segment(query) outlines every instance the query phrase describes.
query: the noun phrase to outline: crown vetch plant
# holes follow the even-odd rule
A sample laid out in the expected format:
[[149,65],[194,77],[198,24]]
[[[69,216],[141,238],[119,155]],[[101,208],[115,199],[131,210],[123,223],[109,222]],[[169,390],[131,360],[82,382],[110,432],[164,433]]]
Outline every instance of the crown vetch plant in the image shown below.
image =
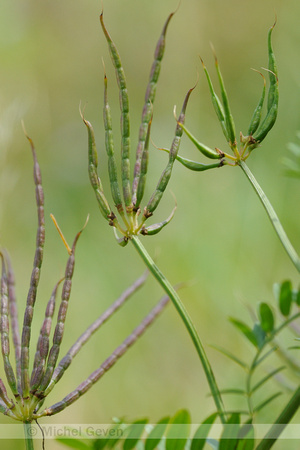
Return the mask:
[[[203,68],[208,82],[212,103],[221,126],[224,135],[233,154],[229,154],[217,148],[214,150],[201,143],[190,132],[180,120],[177,121],[178,124],[200,152],[207,158],[220,160],[218,163],[206,164],[188,160],[177,154],[176,158],[179,162],[190,170],[199,171],[226,166],[239,166],[247,177],[259,198],[280,240],[296,269],[300,272],[300,258],[290,241],[271,203],[245,162],[249,157],[254,149],[258,148],[274,125],[277,117],[279,96],[278,85],[278,75],[276,62],[272,44],[272,35],[276,22],[275,22],[268,32],[268,63],[269,87],[267,99],[267,109],[264,117],[262,120],[262,114],[266,88],[266,81],[263,75],[264,83],[262,93],[259,101],[254,111],[246,137],[240,132],[240,148],[238,148],[234,122],[229,103],[228,97],[216,55],[215,56],[215,65],[220,87],[222,102],[220,100],[215,91],[209,74],[206,67],[202,61]],[[162,150],[170,152],[167,148]]]
[[[27,136],[31,146],[34,163],[34,174],[38,220],[38,226],[35,255],[21,337],[19,331],[18,312],[14,286],[14,274],[9,256],[6,251],[0,252],[2,265],[0,306],[1,312],[0,330],[1,338],[1,349],[7,382],[13,395],[13,400],[8,393],[2,378],[0,378],[0,412],[16,420],[24,423],[26,448],[33,449],[32,435],[30,431],[31,423],[42,417],[56,414],[74,402],[96,383],[136,341],[146,330],[165,307],[169,300],[168,296],[163,297],[160,301],[144,319],[140,324],[107,359],[74,390],[57,403],[42,409],[45,399],[65,373],[74,358],[88,340],[100,327],[104,323],[123,305],[125,301],[143,285],[147,277],[147,272],[138,279],[101,315],[94,321],[76,341],[63,358],[58,362],[59,353],[63,336],[74,271],[76,246],[83,229],[77,233],[71,247],[69,247],[54,218],[55,224],[68,250],[69,256],[66,266],[64,279],[59,280],[56,284],[46,307],[45,316],[40,330],[31,375],[29,370],[31,341],[31,332],[32,322],[43,257],[43,251],[45,239],[44,204],[44,196],[40,170],[32,140]],[[50,336],[58,287],[63,282],[61,298],[55,329],[53,335],[53,342],[50,346]],[[10,361],[10,349],[9,324],[11,324],[16,366],[15,372]]]
[[[155,190],[145,207],[141,218],[141,204],[145,188],[148,160],[148,147],[149,143],[153,104],[155,99],[155,93],[165,46],[165,38],[168,25],[174,13],[170,14],[166,21],[157,44],[146,93],[140,128],[132,184],[130,180],[130,139],[129,102],[124,72],[119,54],[113,41],[105,26],[102,12],[100,16],[101,24],[115,69],[119,92],[121,116],[121,172],[123,199],[123,204],[118,183],[116,162],[114,156],[114,146],[112,133],[110,109],[108,104],[107,83],[107,78],[104,74],[104,106],[103,110],[106,150],[108,157],[108,168],[112,198],[123,223],[121,223],[106,199],[101,181],[97,171],[98,159],[93,128],[90,122],[81,115],[88,132],[88,169],[90,181],[96,197],[100,211],[114,231],[118,243],[123,246],[131,242],[150,271],[172,301],[187,329],[193,342],[201,362],[218,411],[223,422],[225,422],[224,408],[217,384],[210,364],[201,341],[194,325],[186,309],[177,293],[167,279],[154,262],[139,239],[139,235],[153,235],[161,231],[170,221],[174,215],[174,211],[165,221],[146,227],[145,222],[151,217],[158,206],[169,182],[178,151],[183,131],[181,126],[184,122],[186,109],[189,97],[193,89],[189,90],[185,98],[175,131],[175,135],[170,149],[168,162],[160,177]],[[118,236],[117,232],[121,233],[122,237]]]

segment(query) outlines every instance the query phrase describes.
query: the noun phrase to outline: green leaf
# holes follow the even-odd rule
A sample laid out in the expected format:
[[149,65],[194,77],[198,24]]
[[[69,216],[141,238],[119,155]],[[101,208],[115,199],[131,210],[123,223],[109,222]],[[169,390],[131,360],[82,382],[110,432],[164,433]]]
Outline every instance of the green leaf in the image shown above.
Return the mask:
[[276,351],[277,351],[278,347],[276,346],[273,347],[264,354],[261,358],[256,361],[253,367],[255,368],[260,364],[269,356]]
[[[124,436],[124,432],[122,428],[122,427],[124,423],[124,419],[121,419],[115,418],[114,421],[117,422],[111,429],[112,430],[114,430],[116,434],[116,437],[114,438],[111,437],[107,439],[107,444],[106,444],[108,448],[114,448],[120,439]],[[119,435],[118,432],[118,431],[120,431]]]
[[217,350],[227,357],[235,362],[245,369],[248,370],[248,365],[230,352],[223,348],[218,346],[213,345],[212,348],[216,349]]
[[238,443],[236,450],[253,450],[254,448],[254,429],[250,418],[250,422],[248,422],[240,428]]
[[292,285],[290,280],[285,280],[287,281],[282,282],[279,289],[279,298],[278,296],[279,307],[282,314],[283,315],[287,317],[290,313],[292,300]]
[[171,419],[168,426],[166,434],[166,450],[183,450],[189,436],[191,420],[190,415],[188,411],[183,409],[178,411]]
[[131,450],[136,447],[136,446],[142,435],[146,424],[148,423],[148,419],[144,418],[145,419],[139,419],[134,422],[130,425],[128,427],[126,430],[127,437],[124,443],[123,448],[125,450]]
[[262,348],[265,342],[266,335],[264,331],[261,327],[259,323],[255,323],[252,332],[256,339],[258,347],[261,348]]
[[256,407],[254,408],[253,412],[256,413],[263,409],[266,406],[272,401],[276,398],[282,394],[282,392],[277,392],[262,402]]
[[64,438],[56,438],[57,441],[68,447],[75,449],[83,450],[90,449],[93,447],[83,442],[78,439]]
[[273,313],[270,307],[267,303],[261,302],[258,306],[258,314],[260,322],[261,327],[266,333],[271,332],[274,328],[274,318]]
[[256,385],[252,388],[251,393],[253,393],[270,379],[274,377],[274,375],[275,375],[284,369],[285,369],[285,366],[282,366],[272,371],[258,382],[257,381]]
[[244,334],[245,337],[256,347],[258,347],[258,343],[255,335],[248,325],[247,325],[243,322],[231,317],[229,319],[232,324]]
[[242,389],[233,388],[229,389],[231,388],[227,389],[220,390],[221,395],[222,394],[233,394],[245,396],[246,395],[246,391]]
[[145,443],[145,450],[153,450],[158,447],[157,446],[161,440],[164,434],[168,424],[170,420],[170,417],[166,417],[164,418],[163,418],[157,423],[149,434]]
[[236,413],[233,413],[229,418],[226,424],[220,440],[219,450],[234,450],[236,449],[237,441],[237,437],[239,433],[240,425],[239,427],[240,421],[240,414]]
[[195,433],[192,440],[190,450],[202,450],[206,442],[206,439],[210,430],[211,426],[214,422],[217,417],[218,417],[218,413],[213,413],[215,414],[210,415],[198,428]]

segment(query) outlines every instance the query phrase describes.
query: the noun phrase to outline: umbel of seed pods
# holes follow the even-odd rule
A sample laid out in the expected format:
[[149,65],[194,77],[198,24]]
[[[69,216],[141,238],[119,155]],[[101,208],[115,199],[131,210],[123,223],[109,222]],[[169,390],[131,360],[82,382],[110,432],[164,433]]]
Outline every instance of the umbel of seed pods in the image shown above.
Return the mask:
[[[191,170],[198,171],[202,171],[227,165],[238,165],[249,157],[252,151],[257,148],[270,131],[276,121],[278,108],[278,80],[276,63],[272,45],[272,34],[276,21],[268,33],[268,69],[266,69],[269,75],[269,85],[266,114],[262,119],[263,106],[266,92],[266,81],[264,76],[259,72],[263,79],[263,87],[261,96],[253,114],[246,136],[240,133],[240,147],[238,147],[233,117],[230,108],[227,94],[217,58],[215,54],[215,65],[219,83],[222,102],[219,98],[214,89],[212,81],[206,67],[201,59],[204,71],[207,79],[213,105],[224,135],[233,154],[228,154],[217,148],[213,149],[198,141],[196,137],[191,133],[178,118],[177,123],[178,125],[195,145],[198,150],[206,157],[210,159],[216,160],[216,162],[209,164],[205,164],[189,160],[179,155],[175,156],[177,160],[186,167]],[[170,149],[160,149],[169,152],[170,154]],[[176,108],[174,109],[174,114],[176,119]]]
[[[45,399],[65,373],[73,359],[92,335],[104,323],[123,305],[125,301],[143,285],[147,277],[146,273],[137,280],[99,317],[86,329],[62,359],[58,363],[58,357],[63,336],[74,271],[76,245],[82,230],[76,235],[71,249],[68,245],[54,219],[55,223],[68,250],[69,256],[66,266],[64,278],[55,285],[49,301],[46,306],[45,317],[41,327],[33,363],[33,368],[30,375],[29,369],[31,330],[33,316],[42,263],[45,237],[44,214],[44,195],[42,186],[40,170],[32,140],[28,137],[31,146],[34,162],[34,174],[38,220],[38,226],[35,255],[23,323],[22,336],[19,332],[18,313],[15,291],[15,286],[14,276],[10,259],[6,251],[0,252],[0,256],[2,264],[0,309],[1,313],[0,321],[1,347],[5,375],[13,397],[8,392],[2,379],[2,374],[0,380],[0,412],[14,419],[25,423],[29,423],[41,417],[56,414],[74,402],[99,380],[143,333],[164,308],[169,299],[165,297],[159,302],[140,324],[88,378],[60,401],[49,407],[42,409]],[[57,290],[60,283],[63,283],[60,305],[56,321],[56,325],[50,346],[50,336],[55,307]],[[16,366],[15,371],[10,361],[10,325],[11,327]]]
[[161,222],[146,227],[145,223],[152,215],[159,204],[169,182],[173,166],[177,156],[182,135],[187,103],[192,89],[190,89],[185,98],[175,131],[175,135],[169,153],[169,160],[158,182],[156,189],[143,210],[141,205],[144,194],[148,165],[150,133],[156,89],[164,53],[167,28],[174,13],[170,14],[165,23],[156,47],[148,85],[146,91],[141,123],[139,132],[133,176],[131,181],[130,158],[130,134],[129,101],[124,72],[119,54],[115,45],[105,26],[102,13],[99,18],[108,46],[110,54],[115,70],[119,91],[121,118],[121,178],[122,190],[119,186],[116,159],[115,160],[111,115],[108,99],[107,87],[108,83],[106,74],[104,74],[104,104],[103,111],[105,135],[105,144],[108,161],[108,168],[112,198],[118,215],[114,212],[106,198],[97,169],[98,165],[98,159],[93,128],[90,122],[81,115],[88,132],[88,165],[90,181],[96,196],[100,211],[104,217],[113,228],[118,243],[123,246],[127,244],[131,236],[140,234],[145,235],[157,234],[169,223],[175,212],[176,206],[168,218]]

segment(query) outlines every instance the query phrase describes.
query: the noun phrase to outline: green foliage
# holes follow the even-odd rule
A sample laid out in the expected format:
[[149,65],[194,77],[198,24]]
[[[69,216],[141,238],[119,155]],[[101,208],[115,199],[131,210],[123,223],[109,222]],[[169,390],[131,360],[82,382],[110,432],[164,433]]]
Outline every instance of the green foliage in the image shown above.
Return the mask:
[[[283,393],[281,391],[277,391],[263,398],[262,392],[267,383],[275,379],[280,372],[290,367],[290,372],[297,373],[297,369],[289,364],[291,357],[283,351],[277,343],[277,338],[281,331],[289,327],[291,323],[300,317],[300,311],[297,302],[299,291],[293,291],[290,280],[274,286],[274,292],[278,293],[275,305],[271,308],[267,303],[263,302],[258,303],[258,321],[254,323],[252,328],[240,320],[233,318],[228,319],[243,337],[254,347],[255,351],[249,363],[245,362],[227,350],[217,346],[213,347],[237,364],[245,371],[245,389],[235,388],[224,389],[219,392],[223,395],[235,395],[245,399],[247,408],[230,413],[226,412],[227,419],[219,440],[212,440],[209,436],[212,425],[220,415],[216,412],[206,418],[199,426],[192,436],[190,426],[192,422],[189,412],[184,409],[180,410],[172,417],[163,417],[156,425],[146,426],[148,420],[144,418],[129,424],[122,423],[123,429],[123,436],[120,440],[99,439],[92,442],[88,448],[114,448],[128,450],[133,448],[151,450],[157,448],[161,450],[183,450],[187,448],[194,450],[202,450],[205,444],[209,443],[221,450],[254,450],[255,446],[255,419],[260,412],[267,407]],[[272,355],[277,353],[281,359],[283,354],[286,363],[271,370],[264,368],[265,361]],[[288,314],[281,314],[282,302],[278,302],[278,297],[287,291],[287,286],[289,287],[290,297],[294,299],[293,305],[289,305]],[[278,324],[275,328],[275,319],[273,310],[277,310]],[[63,443],[67,443],[67,440],[59,440]],[[263,445],[263,439],[259,445]],[[261,368],[257,375],[258,368]]]
[[[286,157],[282,158],[282,162],[284,166],[285,170],[285,174],[291,177],[298,178],[300,178],[300,144],[298,143],[292,143],[292,142],[288,144],[288,149],[290,153],[290,157]],[[300,132],[298,132],[297,135],[298,141],[300,138]]]
[[[211,365],[193,322],[174,288],[158,268],[139,240],[138,235],[156,235],[173,219],[176,207],[167,219],[146,227],[145,223],[153,214],[159,205],[169,183],[176,159],[189,170],[200,172],[223,166],[240,166],[251,183],[271,221],[294,267],[300,272],[300,258],[288,238],[270,202],[245,162],[254,149],[258,148],[275,124],[278,108],[278,74],[272,43],[272,36],[275,24],[269,29],[267,42],[269,83],[266,111],[263,117],[263,107],[266,95],[266,81],[263,76],[263,89],[249,126],[247,135],[240,134],[240,145],[238,149],[236,129],[218,59],[215,55],[215,65],[221,96],[216,95],[210,75],[202,61],[214,109],[227,142],[233,154],[228,154],[217,148],[213,149],[198,141],[184,125],[188,101],[193,90],[187,92],[175,129],[175,134],[170,149],[167,163],[146,206],[141,210],[147,179],[151,128],[156,89],[165,48],[166,32],[173,13],[168,16],[157,43],[145,97],[137,143],[136,158],[133,174],[130,168],[130,135],[129,99],[125,76],[119,53],[104,23],[102,11],[100,21],[115,71],[119,92],[121,119],[121,135],[120,174],[114,152],[111,112],[108,97],[108,78],[104,73],[104,97],[103,114],[109,181],[114,207],[111,207],[104,194],[104,189],[98,171],[98,156],[93,126],[81,114],[88,133],[88,167],[90,181],[101,213],[113,230],[118,243],[124,246],[131,242],[152,274],[167,294],[139,325],[88,378],[60,401],[51,406],[41,410],[44,400],[64,374],[78,352],[92,335],[144,281],[138,281],[80,336],[60,362],[58,358],[63,336],[75,262],[75,248],[82,229],[75,237],[72,247],[68,245],[56,223],[57,228],[69,253],[64,279],[59,281],[55,286],[47,306],[37,345],[31,377],[29,371],[29,356],[32,320],[43,257],[44,239],[44,200],[40,172],[32,141],[28,138],[33,152],[38,224],[36,251],[21,336],[19,332],[12,267],[6,251],[0,252],[2,265],[1,284],[1,343],[4,371],[14,400],[7,393],[4,384],[0,379],[0,412],[24,423],[26,446],[32,450],[33,444],[30,435],[31,421],[58,413],[78,399],[101,378],[144,332],[171,299],[188,331],[201,361],[217,411],[203,421],[195,431],[191,431],[191,417],[188,410],[182,408],[172,417],[164,417],[155,425],[149,425],[149,419],[143,418],[127,424],[124,420],[116,420],[109,431],[122,431],[121,435],[75,439],[58,439],[71,448],[85,449],[120,448],[126,450],[137,449],[182,450],[186,449],[201,450],[206,443],[219,450],[252,450],[255,446],[255,422],[259,413],[270,405],[282,392],[265,393],[265,387],[271,390],[269,381],[276,379],[281,371],[286,369],[287,377],[292,373],[295,381],[300,373],[300,364],[291,357],[290,349],[299,350],[298,345],[285,348],[278,338],[282,330],[288,330],[294,321],[300,317],[300,288],[293,288],[291,280],[286,280],[274,287],[276,306],[260,301],[252,326],[231,316],[229,320],[250,346],[244,353],[243,359],[222,347],[214,347],[245,371],[245,384],[243,388],[235,386],[219,390]],[[178,155],[183,132],[206,158],[217,160],[212,164],[204,164],[192,161]],[[273,422],[287,424],[300,406],[300,388],[294,385],[292,398]],[[51,349],[49,338],[58,286],[62,281],[63,285],[60,305]],[[298,176],[300,151],[296,144],[289,144],[295,160],[285,160],[291,175]],[[225,408],[222,396],[236,395],[245,401],[245,408]],[[265,362],[276,355],[284,360],[284,364],[267,370]],[[223,428],[218,438],[210,439],[211,426],[219,419]],[[279,436],[270,439],[272,428],[256,449],[269,448]],[[11,365],[9,347],[11,333],[14,345],[16,368]],[[299,331],[295,327],[294,334],[299,337]],[[12,333],[9,328],[9,321],[12,325]]]

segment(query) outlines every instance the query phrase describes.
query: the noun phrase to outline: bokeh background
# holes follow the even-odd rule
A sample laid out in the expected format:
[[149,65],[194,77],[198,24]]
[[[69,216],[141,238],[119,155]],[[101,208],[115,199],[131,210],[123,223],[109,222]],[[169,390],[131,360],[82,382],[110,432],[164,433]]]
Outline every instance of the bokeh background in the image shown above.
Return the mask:
[[[21,118],[35,143],[42,172],[45,194],[46,234],[45,255],[33,324],[32,343],[37,338],[46,303],[54,285],[63,274],[67,253],[50,219],[50,212],[55,215],[70,243],[90,212],[90,221],[77,246],[76,269],[61,355],[65,353],[76,338],[145,268],[132,247],[120,248],[116,243],[111,230],[100,214],[87,176],[87,136],[78,111],[79,103],[86,105],[85,116],[94,125],[100,159],[100,174],[107,193],[108,187],[102,118],[103,88],[103,56],[109,81],[109,97],[112,109],[116,151],[120,143],[118,95],[114,72],[99,22],[101,0],[75,1],[2,0],[0,7],[0,243],[10,251],[15,271],[21,323],[30,278],[36,235],[36,213],[30,149],[21,128]],[[217,51],[238,132],[246,130],[261,91],[261,78],[251,70],[267,66],[266,37],[276,12],[279,21],[272,37],[280,76],[280,105],[277,124],[260,148],[253,153],[249,165],[271,200],[296,249],[300,249],[299,222],[299,182],[284,175],[282,159],[287,153],[287,143],[296,140],[296,133],[300,128],[300,56],[299,1],[183,0],[169,27],[166,48],[154,109],[152,136],[155,145],[169,147],[174,134],[175,123],[172,111],[175,103],[179,108],[188,89],[193,86],[199,72],[199,81],[189,103],[186,124],[203,143],[226,150],[226,144],[213,110],[198,55],[201,55],[215,80],[211,41]],[[300,279],[278,241],[250,185],[240,170],[228,168],[202,173],[191,173],[176,163],[170,184],[153,220],[157,222],[169,215],[174,203],[170,191],[175,194],[178,204],[177,214],[171,224],[155,237],[143,238],[143,242],[172,283],[191,282],[180,294],[203,340],[220,386],[225,388],[244,382],[244,372],[212,348],[211,344],[224,346],[246,361],[251,357],[252,349],[237,333],[227,319],[232,316],[251,322],[247,305],[255,309],[258,301],[273,302],[272,287],[275,282],[290,278],[296,287]],[[184,407],[191,411],[195,424],[214,410],[203,372],[189,337],[171,304],[167,310],[147,333],[92,390],[65,411],[40,423],[108,423],[114,415],[132,420],[145,415],[153,422]],[[177,0],[104,0],[105,22],[119,50],[126,75],[130,99],[132,147],[134,154],[145,89],[156,43],[167,15],[177,7]],[[72,390],[97,367],[132,330],[162,295],[160,287],[150,278],[146,285],[91,340],[77,357],[47,401],[47,405],[53,404]],[[149,198],[166,163],[167,155],[151,147],[149,173],[145,199]],[[283,394],[259,420],[268,424],[287,400],[289,394]],[[200,156],[188,140],[183,138],[180,154],[200,160]],[[23,442],[4,442],[5,448],[22,448]],[[227,397],[228,408],[243,406],[241,402]],[[62,448],[57,442],[47,442],[47,449]],[[0,417],[2,423],[11,423],[6,417]]]

